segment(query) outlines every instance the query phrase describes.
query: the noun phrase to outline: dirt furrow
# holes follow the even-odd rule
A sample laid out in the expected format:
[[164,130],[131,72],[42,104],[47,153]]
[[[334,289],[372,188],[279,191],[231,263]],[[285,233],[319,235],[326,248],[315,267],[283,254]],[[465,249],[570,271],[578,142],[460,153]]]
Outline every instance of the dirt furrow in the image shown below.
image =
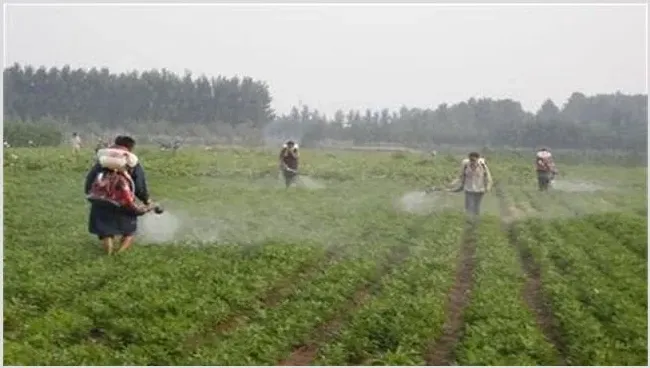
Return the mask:
[[446,309],[447,318],[443,326],[443,331],[439,338],[435,340],[425,354],[426,365],[435,366],[453,365],[455,348],[462,335],[464,324],[463,313],[469,302],[473,280],[473,275],[475,264],[476,238],[476,225],[472,223],[467,226],[462,238],[460,256],[454,283],[448,295],[448,303]]
[[362,306],[372,295],[367,285],[356,291],[354,295],[344,306],[337,317],[328,321],[317,328],[310,338],[308,342],[296,346],[287,359],[278,363],[279,366],[305,366],[309,365],[316,359],[320,346],[336,334],[342,327],[345,321],[345,316],[349,315],[356,309]]
[[[282,300],[291,295],[298,286],[298,284],[310,280],[316,276],[319,272],[323,272],[327,267],[344,256],[344,244],[330,248],[325,255],[318,263],[310,262],[304,262],[298,270],[285,277],[268,290],[261,295],[258,299],[263,308],[269,308],[275,306]],[[211,325],[205,330],[186,339],[185,347],[193,348],[201,345],[210,336],[222,334],[231,331],[244,324],[250,314],[255,311],[252,309],[245,309],[232,314],[216,324]]]
[[304,366],[309,365],[316,359],[320,347],[338,333],[352,313],[361,307],[371,297],[376,294],[381,287],[380,280],[395,267],[399,266],[409,255],[409,246],[403,245],[394,249],[386,260],[382,262],[374,276],[359,286],[352,297],[348,301],[338,312],[336,317],[323,323],[315,329],[308,341],[295,347],[288,358],[278,363],[279,366]]
[[505,219],[512,219],[512,214],[508,211],[512,206],[509,205],[504,192],[501,188],[497,188],[497,194],[500,203],[503,229],[507,234],[511,246],[517,251],[525,277],[525,281],[523,291],[523,297],[526,304],[533,314],[539,329],[541,330],[547,341],[551,343],[559,354],[557,365],[566,365],[565,356],[565,350],[561,335],[556,327],[557,325],[551,306],[547,303],[543,293],[540,267],[534,259],[531,253],[517,241],[517,235],[513,225],[510,221],[505,221]]

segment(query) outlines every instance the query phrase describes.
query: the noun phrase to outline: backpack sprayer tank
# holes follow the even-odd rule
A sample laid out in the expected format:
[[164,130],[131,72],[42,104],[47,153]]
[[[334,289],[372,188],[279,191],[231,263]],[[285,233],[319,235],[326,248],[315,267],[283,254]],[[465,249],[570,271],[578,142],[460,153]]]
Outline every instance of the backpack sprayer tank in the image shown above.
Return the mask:
[[[117,170],[126,167],[133,167],[137,164],[138,160],[137,156],[129,152],[127,152],[121,149],[110,148],[99,149],[97,153],[99,163],[102,167],[114,170]],[[164,213],[164,207],[158,204],[153,208],[153,212],[159,215]]]

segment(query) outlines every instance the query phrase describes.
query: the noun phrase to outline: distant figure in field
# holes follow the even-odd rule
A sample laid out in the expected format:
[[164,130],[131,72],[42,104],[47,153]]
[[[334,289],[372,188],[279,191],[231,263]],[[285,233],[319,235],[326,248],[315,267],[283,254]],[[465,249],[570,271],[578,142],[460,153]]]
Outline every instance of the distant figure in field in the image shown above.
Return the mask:
[[461,163],[461,168],[459,176],[456,182],[460,182],[460,186],[456,189],[449,191],[456,192],[464,191],[465,197],[465,211],[468,215],[477,216],[480,214],[480,207],[485,193],[490,191],[493,183],[492,176],[490,171],[484,158],[480,157],[480,153],[472,152]]
[[71,141],[73,152],[74,154],[78,154],[80,152],[81,146],[81,139],[78,133],[77,132],[73,132]]
[[557,174],[556,168],[551,152],[547,148],[543,147],[537,151],[535,161],[535,168],[537,173],[538,185],[540,191],[548,191],[550,184],[554,179]]
[[[87,175],[85,183],[85,191],[87,198],[91,203],[88,228],[90,233],[98,236],[105,250],[109,255],[113,253],[114,240],[115,236],[121,236],[120,247],[117,252],[121,252],[129,248],[132,244],[137,227],[137,217],[142,215],[154,209],[148,193],[145,173],[136,155],[132,153],[136,142],[129,136],[118,136],[111,147],[98,150],[97,155],[97,162]],[[142,200],[143,206],[135,202],[136,198]]]
[[285,181],[286,188],[289,188],[294,182],[298,172],[298,165],[299,159],[298,144],[289,139],[283,146],[279,155],[279,165]]
[[160,148],[161,151],[172,150],[173,153],[177,153],[175,152],[181,147],[182,143],[179,139],[175,139],[174,141],[170,142],[159,142]]

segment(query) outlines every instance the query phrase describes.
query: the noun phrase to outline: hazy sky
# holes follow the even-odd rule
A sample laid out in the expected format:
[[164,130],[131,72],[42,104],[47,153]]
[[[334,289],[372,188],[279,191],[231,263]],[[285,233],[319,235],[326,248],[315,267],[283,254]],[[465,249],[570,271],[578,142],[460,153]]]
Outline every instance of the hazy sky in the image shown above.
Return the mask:
[[187,68],[197,75],[248,75],[268,82],[274,99],[273,107],[282,113],[300,101],[329,114],[340,108],[397,108],[401,106],[434,107],[443,102],[455,103],[473,97],[512,98],[521,101],[525,109],[536,110],[547,96],[560,105],[575,90],[590,94],[620,91],[626,93],[647,93],[646,62],[646,6],[490,6],[410,6],[362,5],[280,6],[276,5],[202,6],[23,6],[11,5],[5,13],[5,65],[15,62],[35,65],[84,67],[105,66],[116,72],[137,69],[166,68],[180,74]]

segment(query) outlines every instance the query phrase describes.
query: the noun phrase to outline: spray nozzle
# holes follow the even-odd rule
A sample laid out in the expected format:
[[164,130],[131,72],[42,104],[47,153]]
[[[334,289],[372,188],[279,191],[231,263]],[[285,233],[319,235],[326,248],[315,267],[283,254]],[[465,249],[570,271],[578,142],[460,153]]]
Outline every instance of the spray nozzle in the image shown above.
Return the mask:
[[433,192],[440,191],[441,189],[435,186],[431,186],[433,187],[428,187],[424,189],[425,194],[429,194]]
[[162,214],[164,212],[164,208],[160,205],[156,205],[154,208],[154,213],[157,214]]

